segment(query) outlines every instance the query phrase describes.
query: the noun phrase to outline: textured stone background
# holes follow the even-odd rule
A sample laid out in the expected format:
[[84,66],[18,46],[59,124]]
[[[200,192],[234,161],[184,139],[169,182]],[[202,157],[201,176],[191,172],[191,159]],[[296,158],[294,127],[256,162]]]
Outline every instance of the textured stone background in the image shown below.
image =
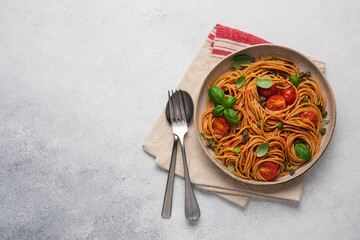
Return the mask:
[[[359,143],[360,31],[360,1],[217,1],[114,1],[96,1],[0,0],[0,239],[276,239],[359,239],[360,211]],[[308,172],[301,204],[254,198],[244,210],[208,192],[195,190],[203,214],[197,223],[189,223],[184,216],[184,182],[181,178],[176,179],[172,219],[164,220],[160,216],[167,174],[155,166],[152,158],[142,151],[142,143],[166,103],[168,89],[176,87],[210,30],[217,23],[238,28],[279,44],[291,47],[327,63],[326,75],[336,95],[338,114],[336,131],[327,151],[315,166]]]

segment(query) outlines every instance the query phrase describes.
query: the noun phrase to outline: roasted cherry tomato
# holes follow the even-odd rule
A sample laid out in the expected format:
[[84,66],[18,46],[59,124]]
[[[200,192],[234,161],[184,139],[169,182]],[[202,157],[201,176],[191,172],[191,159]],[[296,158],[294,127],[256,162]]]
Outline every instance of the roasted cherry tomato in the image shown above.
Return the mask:
[[276,84],[274,84],[269,88],[264,88],[258,87],[259,89],[260,94],[265,97],[268,98],[269,98],[274,95],[276,94],[277,90]]
[[287,105],[290,105],[294,103],[296,99],[296,93],[294,89],[292,88],[287,88],[289,89],[285,89],[280,92],[280,96],[281,94],[285,99]]
[[317,114],[312,111],[308,110],[310,111],[305,111],[301,114],[301,118],[307,119],[311,121],[315,126],[318,126],[319,119],[317,115]]
[[260,164],[259,169],[260,174],[263,178],[267,180],[271,180],[275,178],[276,177],[278,173],[278,169],[276,165],[272,162],[264,162]]
[[225,119],[221,117],[216,117],[214,121],[212,126],[214,133],[223,137],[227,133],[229,129],[229,125]]
[[266,108],[272,111],[277,111],[282,110],[286,108],[286,103],[285,98],[281,95],[273,95],[267,100],[266,104]]

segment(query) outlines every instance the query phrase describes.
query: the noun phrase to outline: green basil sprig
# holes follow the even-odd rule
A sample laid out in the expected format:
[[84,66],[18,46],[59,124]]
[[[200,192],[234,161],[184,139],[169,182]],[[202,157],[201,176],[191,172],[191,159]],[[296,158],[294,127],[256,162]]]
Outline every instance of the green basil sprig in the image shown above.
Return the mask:
[[229,108],[233,106],[236,102],[236,98],[231,96],[226,98],[225,99],[223,104],[224,108]]
[[224,110],[224,116],[228,123],[229,123],[236,126],[237,125],[239,125],[239,121],[238,117],[236,113],[233,109],[229,108],[228,108]]
[[257,125],[257,126],[261,127],[261,125],[262,121],[260,120],[258,120]]
[[214,116],[218,117],[219,116],[224,115],[225,118],[227,122],[233,125],[239,125],[239,119],[236,113],[231,107],[235,105],[236,101],[236,98],[231,96],[225,98],[225,94],[222,89],[216,86],[211,86],[208,91],[208,95],[211,101],[212,101],[217,104],[221,104],[215,107],[212,112]]
[[239,77],[236,81],[236,88],[240,88],[241,87],[245,84],[245,76],[243,75]]
[[230,172],[234,172],[235,170],[236,169],[232,166],[230,165],[229,164],[228,169]]
[[312,155],[310,150],[305,144],[301,143],[297,143],[296,145],[295,143],[295,152],[296,156],[306,161],[312,160],[311,159]]
[[274,84],[271,79],[267,78],[259,78],[255,80],[256,84],[260,87],[263,88],[267,88],[265,89],[269,88]]
[[208,95],[210,99],[210,100],[217,104],[223,104],[225,98],[225,94],[222,89],[216,86],[211,86],[208,91]]
[[242,65],[245,65],[243,64],[247,65],[252,63],[253,61],[254,60],[250,57],[246,55],[237,55],[239,56],[235,56],[232,60],[232,66],[236,69],[243,69],[247,67]]
[[309,99],[307,98],[303,98],[302,101],[302,103],[309,103]]
[[223,115],[224,111],[224,106],[222,105],[217,105],[213,110],[212,112],[214,116],[218,117],[219,116]]
[[262,157],[266,155],[268,151],[270,146],[269,143],[265,142],[265,143],[260,144],[257,150],[257,157]]
[[289,78],[292,83],[294,86],[298,86],[298,85],[300,81],[298,76],[294,75],[291,75],[293,76],[289,76],[291,77]]

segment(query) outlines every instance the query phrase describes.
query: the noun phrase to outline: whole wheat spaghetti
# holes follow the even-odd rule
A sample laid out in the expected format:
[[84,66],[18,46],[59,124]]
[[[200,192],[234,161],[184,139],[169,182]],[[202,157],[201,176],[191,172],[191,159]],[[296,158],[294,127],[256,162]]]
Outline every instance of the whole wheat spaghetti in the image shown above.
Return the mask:
[[[249,64],[243,69],[234,69],[224,73],[212,80],[208,87],[216,86],[222,89],[226,97],[236,97],[236,103],[231,107],[237,115],[239,121],[239,125],[233,125],[225,121],[224,115],[214,116],[213,111],[216,106],[221,104],[216,104],[208,98],[206,109],[201,116],[201,131],[208,146],[214,149],[216,158],[229,168],[232,173],[241,178],[264,181],[294,173],[298,168],[311,161],[318,152],[322,133],[322,119],[325,113],[326,103],[319,84],[309,73],[300,73],[296,63],[282,56],[271,56],[261,57],[256,61]],[[274,86],[268,89],[259,87],[256,79],[270,79]],[[269,146],[264,156],[259,156],[259,146],[264,144]],[[245,78],[245,83],[237,88],[237,81],[240,77]],[[292,82],[291,76],[297,76],[298,82]],[[290,101],[286,94],[290,92]]]

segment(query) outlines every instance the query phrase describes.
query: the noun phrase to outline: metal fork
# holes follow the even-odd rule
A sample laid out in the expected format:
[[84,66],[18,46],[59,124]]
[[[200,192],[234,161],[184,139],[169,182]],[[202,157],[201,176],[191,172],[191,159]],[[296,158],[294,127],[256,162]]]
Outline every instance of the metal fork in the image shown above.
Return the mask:
[[[175,92],[172,90],[168,91],[170,116],[172,129],[173,133],[178,137],[181,147],[182,152],[184,169],[185,187],[185,215],[187,219],[192,220],[197,220],[200,216],[200,211],[198,203],[193,190],[188,170],[185,149],[184,141],[184,137],[188,130],[186,117],[185,110],[183,92],[175,90]],[[176,92],[176,97],[170,97]]]

